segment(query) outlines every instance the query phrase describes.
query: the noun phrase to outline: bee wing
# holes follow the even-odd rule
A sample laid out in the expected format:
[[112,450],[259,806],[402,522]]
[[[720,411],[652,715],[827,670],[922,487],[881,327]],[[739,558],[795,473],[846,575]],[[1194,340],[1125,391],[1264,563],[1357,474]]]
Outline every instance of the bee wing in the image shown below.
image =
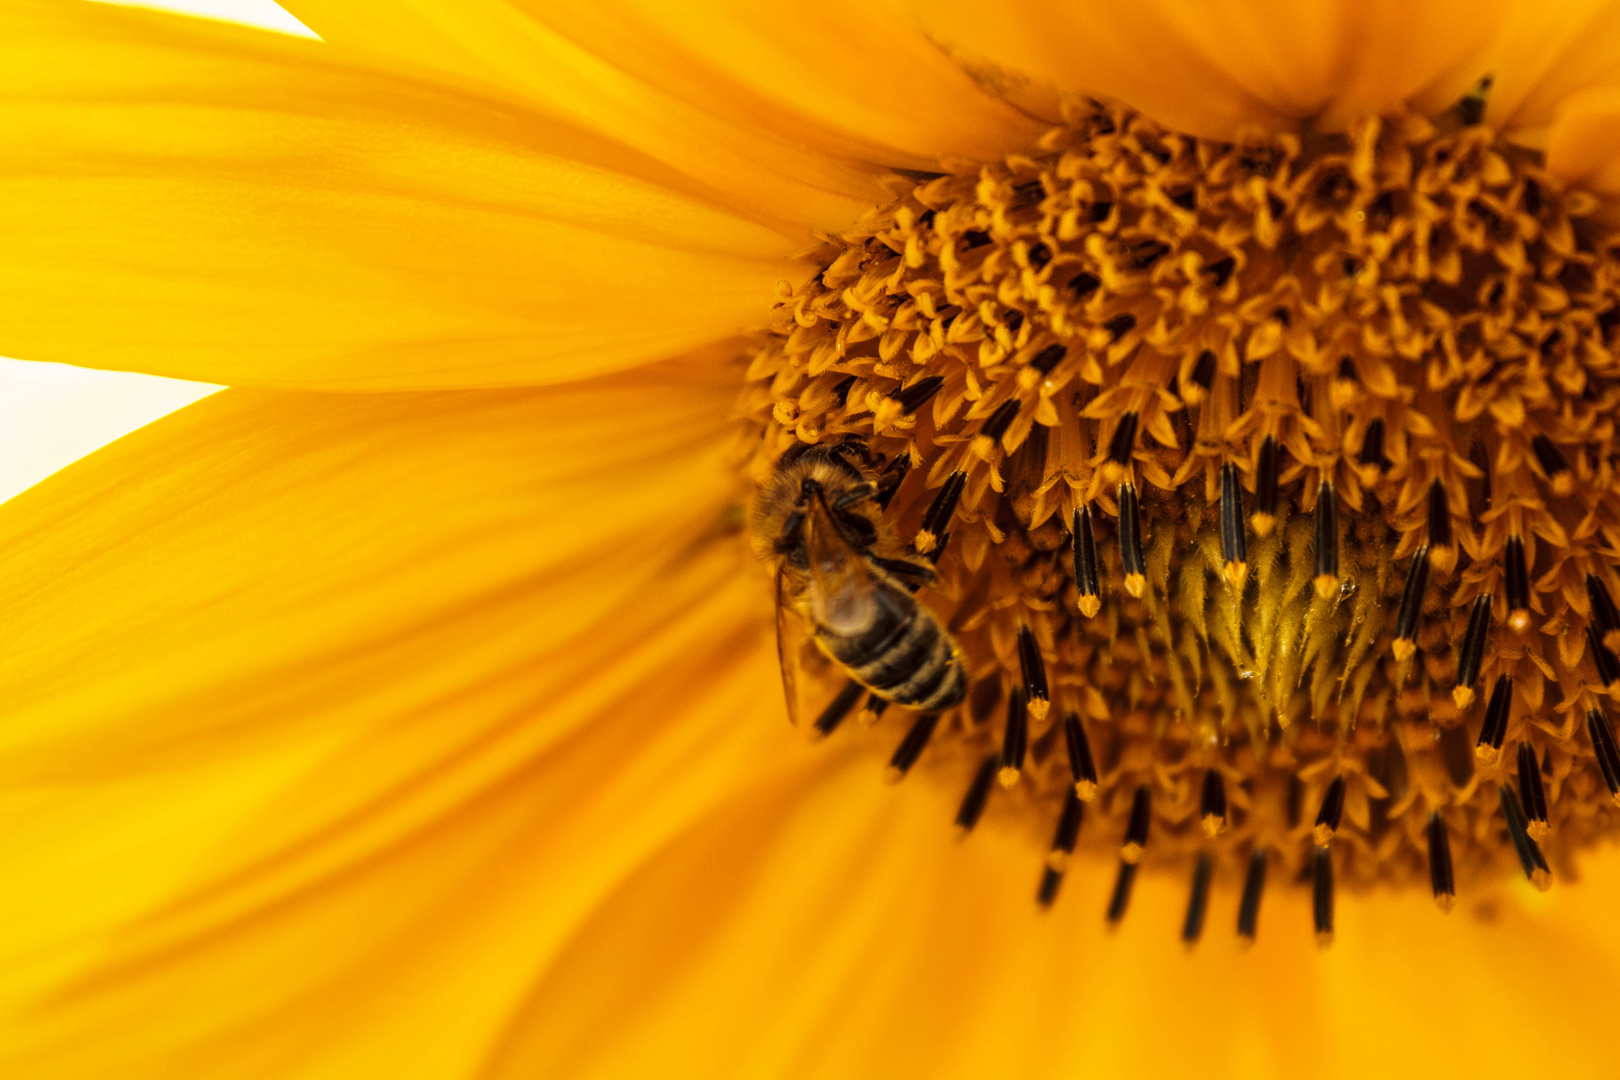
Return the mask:
[[807,561],[807,584],[805,595],[810,615],[824,627],[844,627],[867,624],[874,603],[876,584],[866,558],[850,544],[834,522],[824,502],[819,497],[811,501],[805,516],[803,530]]
[[777,578],[777,604],[776,619],[778,655],[785,700],[790,722],[795,726],[818,720],[849,680],[843,670],[817,646],[792,598],[792,587],[784,571],[779,570]]
[[801,715],[798,686],[799,656],[807,642],[808,635],[801,618],[788,600],[785,569],[779,567],[776,582],[776,631],[778,655],[785,700],[789,720],[795,726],[799,725]]

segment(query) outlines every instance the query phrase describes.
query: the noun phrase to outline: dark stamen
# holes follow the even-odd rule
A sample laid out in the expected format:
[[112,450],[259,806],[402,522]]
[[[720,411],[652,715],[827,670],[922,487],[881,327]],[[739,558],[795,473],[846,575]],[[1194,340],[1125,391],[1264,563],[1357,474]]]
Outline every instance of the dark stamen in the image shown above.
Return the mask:
[[1182,930],[1182,940],[1189,946],[1197,942],[1201,936],[1205,920],[1213,860],[1208,852],[1202,852],[1195,866],[1188,906]]
[[1482,593],[1474,600],[1458,659],[1456,684],[1452,692],[1453,699],[1459,709],[1467,709],[1475,699],[1474,686],[1478,679],[1490,628],[1492,602],[1489,593]]
[[1237,467],[1230,462],[1221,467],[1221,544],[1225,578],[1231,584],[1240,589],[1247,573],[1246,530],[1241,488]]
[[1430,558],[1438,563],[1445,557],[1445,549],[1449,549],[1453,542],[1453,536],[1449,505],[1444,487],[1438,478],[1431,482],[1428,499],[1428,546]]
[[1018,652],[1028,711],[1038,721],[1044,720],[1049,708],[1049,696],[1045,664],[1039,646],[1027,625],[1021,625],[1018,634]]
[[1067,347],[1061,344],[1055,343],[1048,345],[1035,354],[1029,361],[1029,366],[1043,374],[1048,374],[1064,359],[1067,353]]
[[1103,328],[1107,330],[1110,335],[1111,341],[1116,341],[1135,328],[1137,320],[1135,315],[1127,312],[1113,317],[1103,323]]
[[877,482],[877,494],[876,501],[880,510],[886,510],[911,467],[912,463],[909,453],[899,452],[881,473]]
[[857,719],[865,726],[869,727],[875,724],[887,710],[891,703],[885,699],[869,694],[866,701],[861,710],[857,715]]
[[1503,558],[1509,624],[1515,631],[1523,631],[1529,624],[1530,592],[1523,539],[1516,535],[1510,535],[1505,544]]
[[851,679],[824,709],[813,725],[818,737],[824,737],[832,733],[846,718],[866,691],[866,687]]
[[1098,277],[1088,272],[1082,272],[1071,278],[1066,285],[1082,300],[1088,297],[1100,287],[1101,282]]
[[1256,937],[1258,914],[1267,871],[1268,849],[1264,846],[1258,846],[1252,852],[1246,873],[1240,904],[1237,926],[1237,933],[1251,945]]
[[1410,658],[1416,650],[1416,638],[1430,567],[1427,545],[1422,545],[1415,554],[1407,575],[1398,612],[1395,636],[1392,651],[1397,661],[1404,661]]
[[1119,537],[1122,569],[1125,577],[1125,589],[1132,597],[1141,598],[1145,588],[1145,562],[1143,553],[1139,507],[1136,490],[1133,484],[1127,482],[1119,485],[1118,492],[1119,526]]
[[1118,874],[1106,914],[1107,922],[1116,926],[1126,914],[1137,869],[1136,863],[1121,861]]
[[1499,796],[1509,833],[1527,878],[1540,890],[1546,890],[1551,884],[1550,870],[1538,845],[1528,834],[1526,821],[1517,797],[1510,787],[1504,784],[1499,787]]
[[1217,363],[1216,354],[1210,350],[1204,350],[1197,356],[1191,375],[1191,386],[1197,389],[1192,393],[1184,393],[1184,399],[1190,404],[1196,404],[1204,399],[1212,385]]
[[1047,866],[1043,870],[1037,893],[1038,904],[1043,908],[1048,908],[1054,903],[1064,876],[1063,872]]
[[1214,287],[1218,289],[1222,288],[1230,278],[1235,268],[1235,259],[1231,256],[1226,256],[1204,266],[1203,272],[1209,274],[1213,280]]
[[1038,179],[1015,185],[1012,189],[1011,209],[1022,209],[1040,202],[1045,196],[1044,187]]
[[1130,246],[1128,264],[1133,269],[1145,269],[1161,258],[1170,251],[1170,246],[1159,241],[1149,240]]
[[1533,839],[1539,840],[1545,837],[1550,830],[1545,793],[1538,763],[1532,746],[1527,742],[1519,742],[1517,756],[1519,792],[1527,820],[1527,831]]
[[1070,712],[1065,715],[1064,729],[1074,791],[1080,799],[1088,801],[1094,797],[1099,787],[1099,779],[1085,731],[1078,713]]
[[940,713],[924,713],[917,718],[895,751],[885,772],[885,779],[891,783],[897,783],[908,773],[926,747],[934,732],[940,717]]
[[1459,121],[1467,127],[1483,123],[1488,99],[1488,92],[1493,82],[1493,76],[1486,75],[1455,106]]
[[856,376],[851,375],[837,382],[833,388],[833,394],[840,407],[846,406],[849,392],[856,381]]
[[1017,398],[1010,398],[997,407],[983,424],[975,440],[985,439],[993,443],[1002,437],[1020,410],[1021,400]]
[[914,541],[914,547],[922,555],[944,546],[941,539],[952,519],[959,499],[965,486],[966,472],[958,471],[951,474],[934,498],[923,516],[923,521]]
[[1223,777],[1218,769],[1210,768],[1205,771],[1202,785],[1200,811],[1201,825],[1206,836],[1213,838],[1223,831],[1227,822],[1227,802]]
[[1073,853],[1082,824],[1084,804],[1070,787],[1067,793],[1057,825],[1048,859],[1049,868],[1059,871],[1066,869],[1070,857]]
[[903,389],[897,389],[891,392],[890,397],[900,402],[903,415],[911,415],[935,396],[944,384],[944,377],[935,375],[926,377]]
[[1252,520],[1257,533],[1262,536],[1268,536],[1275,525],[1277,512],[1279,470],[1279,445],[1274,437],[1267,435],[1261,443],[1257,465],[1255,481],[1255,502]]
[[1604,582],[1597,575],[1587,574],[1585,578],[1585,584],[1592,611],[1592,619],[1596,622],[1601,637],[1611,649],[1620,648],[1620,614]]
[[1305,792],[1305,786],[1297,774],[1291,773],[1287,776],[1285,806],[1288,827],[1290,831],[1298,827],[1301,819]]
[[1108,452],[1108,460],[1118,466],[1124,466],[1130,462],[1135,442],[1139,417],[1135,411],[1126,411],[1120,418],[1113,432]]
[[1335,491],[1331,481],[1324,479],[1320,484],[1315,514],[1315,546],[1316,566],[1315,587],[1318,597],[1324,600],[1331,599],[1337,590],[1338,580],[1338,529]]
[[1090,509],[1086,505],[1075,512],[1071,532],[1073,544],[1073,569],[1079,599],[1078,604],[1081,613],[1088,618],[1096,615],[1100,609],[1100,585],[1097,553]]
[[1365,466],[1375,466],[1381,471],[1387,471],[1390,464],[1384,453],[1385,423],[1382,417],[1375,417],[1368,422],[1359,456],[1359,463]]
[[1487,708],[1484,720],[1476,746],[1475,755],[1478,760],[1487,764],[1495,761],[1502,746],[1511,709],[1512,689],[1512,677],[1503,673],[1496,680]]
[[1615,655],[1601,640],[1594,626],[1589,623],[1585,630],[1588,647],[1592,654],[1595,668],[1602,683],[1606,688],[1620,679],[1620,662]]
[[1532,438],[1532,449],[1539,464],[1548,478],[1555,493],[1561,495],[1567,495],[1573,488],[1573,478],[1569,472],[1566,460],[1553,442],[1545,434],[1538,434]]
[[1587,712],[1587,727],[1601,774],[1614,802],[1620,805],[1620,750],[1607,718],[1601,711],[1594,709]]
[[970,230],[965,232],[960,236],[965,250],[971,250],[991,243],[991,237],[987,232],[980,230]]
[[1428,851],[1432,890],[1436,901],[1442,911],[1449,912],[1455,903],[1455,884],[1447,831],[1438,810],[1430,813],[1428,824]]
[[1024,762],[1027,748],[1027,709],[1022,691],[1014,690],[1009,696],[1001,759],[1001,766],[998,777],[1003,787],[1010,788],[1018,782]]
[[1000,761],[1000,753],[990,753],[983,760],[963,798],[955,820],[958,838],[965,838],[974,828],[983,812],[993,785]]
[[1313,839],[1316,845],[1323,846],[1330,844],[1341,822],[1345,799],[1346,783],[1343,776],[1338,776],[1333,780],[1324,796],[1313,830]]
[[1151,796],[1147,785],[1141,783],[1136,789],[1121,850],[1121,858],[1125,863],[1134,864],[1140,861],[1148,838],[1151,815]]
[[1313,863],[1313,918],[1317,944],[1323,946],[1331,944],[1333,936],[1333,878],[1331,849],[1319,846],[1315,851]]

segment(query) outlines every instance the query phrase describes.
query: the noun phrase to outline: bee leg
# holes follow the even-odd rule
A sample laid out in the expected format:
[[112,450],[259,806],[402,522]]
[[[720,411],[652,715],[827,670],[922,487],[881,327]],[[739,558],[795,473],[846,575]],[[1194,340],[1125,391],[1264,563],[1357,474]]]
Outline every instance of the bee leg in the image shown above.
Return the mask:
[[861,482],[846,489],[832,504],[833,511],[842,510],[874,497],[879,493],[876,485],[870,482]]
[[871,562],[897,579],[911,592],[915,592],[922,587],[931,583],[936,579],[936,575],[931,568],[923,564],[901,559],[891,559],[873,555],[868,558]]
[[860,551],[870,548],[877,538],[876,530],[871,521],[855,512],[837,512],[835,520],[842,534],[852,547]]
[[[876,483],[875,499],[880,510],[885,511],[902,483],[911,466],[910,453],[900,452],[878,477]],[[1615,625],[1620,626],[1620,618]]]
[[814,444],[796,442],[778,458],[777,469],[782,469],[796,462],[812,449]]
[[804,543],[803,533],[804,521],[804,515],[802,511],[795,511],[785,520],[780,534],[775,544],[775,550],[780,554],[788,554],[803,547]]
[[859,456],[863,464],[874,467],[881,462],[880,458],[871,451],[863,437],[854,433],[845,433],[838,442],[834,443],[832,449],[841,454],[852,451]]

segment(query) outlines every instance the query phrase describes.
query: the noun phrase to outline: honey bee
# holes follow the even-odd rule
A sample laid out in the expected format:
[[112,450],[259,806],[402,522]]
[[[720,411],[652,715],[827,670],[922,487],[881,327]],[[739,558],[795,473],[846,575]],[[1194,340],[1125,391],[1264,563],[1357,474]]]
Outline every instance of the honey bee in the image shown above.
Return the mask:
[[836,443],[796,445],[781,457],[772,476],[758,489],[751,510],[751,540],[760,559],[776,564],[778,647],[790,715],[798,722],[798,674],[804,637],[853,680],[841,697],[848,709],[862,686],[883,701],[927,713],[954,707],[965,696],[966,678],[959,647],[933,613],[914,598],[916,590],[936,579],[933,567],[904,549],[881,511],[904,474],[897,470],[879,471],[882,462],[858,438],[847,437]]

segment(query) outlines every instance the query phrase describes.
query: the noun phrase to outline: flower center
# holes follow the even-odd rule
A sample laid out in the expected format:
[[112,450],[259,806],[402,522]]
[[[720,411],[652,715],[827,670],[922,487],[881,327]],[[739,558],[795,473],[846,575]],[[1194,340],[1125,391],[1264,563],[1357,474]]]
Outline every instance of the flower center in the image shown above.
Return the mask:
[[[1123,917],[1138,865],[1180,866],[1193,879],[1185,934],[1198,936],[1212,878],[1242,882],[1239,932],[1252,937],[1265,875],[1312,883],[1317,934],[1331,936],[1333,886],[1390,882],[1431,888],[1441,905],[1511,867],[1542,887],[1573,850],[1617,831],[1620,758],[1605,707],[1620,679],[1620,613],[1612,599],[1620,526],[1615,419],[1620,413],[1620,239],[1593,218],[1599,201],[1551,179],[1536,156],[1466,116],[1367,118],[1346,134],[1282,134],[1219,144],[1170,132],[1121,107],[1091,106],[1025,154],[944,174],[909,174],[903,192],[822,249],[817,277],[783,295],[742,397],[758,546],[777,565],[785,631],[804,630],[810,668],[787,646],[783,662],[826,692],[813,724],[827,734],[850,714],[895,725],[894,778],[918,762],[964,786],[958,828],[971,831],[983,811],[1021,817],[1053,839],[1036,896],[1053,903],[1069,858],[1082,849],[1120,861],[1108,918]],[[908,597],[939,627],[968,687],[959,704],[907,695],[854,660],[903,665],[893,635],[839,652],[863,623],[818,624],[829,593],[855,604],[869,592]]]

